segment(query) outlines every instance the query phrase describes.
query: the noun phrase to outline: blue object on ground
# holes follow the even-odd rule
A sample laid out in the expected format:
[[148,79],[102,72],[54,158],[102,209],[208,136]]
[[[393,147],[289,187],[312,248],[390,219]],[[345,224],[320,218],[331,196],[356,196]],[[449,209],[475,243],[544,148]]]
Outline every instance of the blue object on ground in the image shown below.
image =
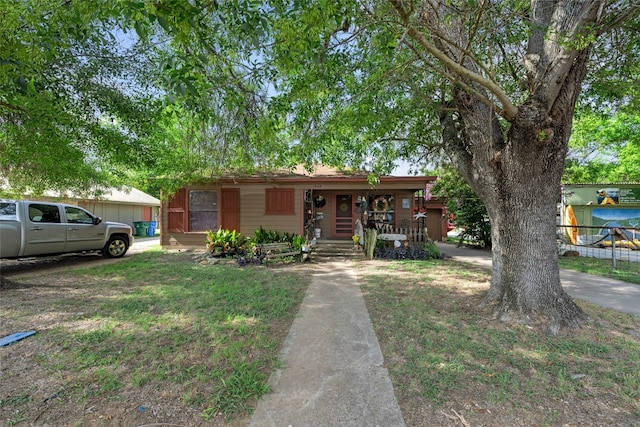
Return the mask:
[[25,332],[20,332],[16,333],[0,338],[0,347],[3,347],[30,336],[35,334],[37,332],[35,331],[29,331]]
[[155,221],[152,221],[148,222],[147,236],[153,236],[155,235],[156,227],[156,223]]

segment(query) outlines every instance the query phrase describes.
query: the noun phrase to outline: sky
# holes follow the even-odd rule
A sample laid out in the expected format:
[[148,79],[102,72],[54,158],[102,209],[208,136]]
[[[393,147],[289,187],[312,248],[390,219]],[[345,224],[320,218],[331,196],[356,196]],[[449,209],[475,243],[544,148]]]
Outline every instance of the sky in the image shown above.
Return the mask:
[[411,166],[408,162],[404,161],[397,161],[396,164],[396,168],[392,171],[391,175],[394,176],[410,176],[409,172],[408,172]]

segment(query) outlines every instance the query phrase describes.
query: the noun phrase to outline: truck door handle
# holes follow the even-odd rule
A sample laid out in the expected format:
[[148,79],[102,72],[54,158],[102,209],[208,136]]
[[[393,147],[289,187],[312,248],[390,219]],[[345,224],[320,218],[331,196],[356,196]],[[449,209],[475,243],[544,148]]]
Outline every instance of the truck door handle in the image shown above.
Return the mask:
[[80,229],[77,227],[71,227],[67,230],[72,231],[77,231]]
[[40,227],[30,227],[29,230],[32,231],[39,231],[43,229]]

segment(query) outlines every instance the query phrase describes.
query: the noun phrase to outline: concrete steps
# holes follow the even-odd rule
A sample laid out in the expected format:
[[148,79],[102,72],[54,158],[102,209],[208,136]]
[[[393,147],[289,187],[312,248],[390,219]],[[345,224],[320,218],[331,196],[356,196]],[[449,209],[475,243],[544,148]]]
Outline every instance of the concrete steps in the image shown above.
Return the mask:
[[356,249],[352,240],[331,240],[319,239],[311,256],[312,260],[321,261],[327,259],[365,259],[364,251],[362,248]]

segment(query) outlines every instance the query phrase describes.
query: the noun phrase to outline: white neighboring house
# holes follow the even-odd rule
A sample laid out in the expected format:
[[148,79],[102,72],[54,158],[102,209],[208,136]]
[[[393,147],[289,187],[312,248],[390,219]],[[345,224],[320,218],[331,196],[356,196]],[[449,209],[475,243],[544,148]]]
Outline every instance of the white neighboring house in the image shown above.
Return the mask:
[[[43,196],[38,196],[24,195],[24,199],[46,200],[57,201],[74,205],[84,208],[106,221],[111,221],[123,223],[130,225],[133,229],[135,234],[135,226],[134,222],[143,221],[159,221],[159,216],[160,200],[135,188],[129,187],[121,190],[113,189],[96,198],[88,199],[68,193],[62,196],[49,193]],[[161,230],[158,223],[155,230]]]

